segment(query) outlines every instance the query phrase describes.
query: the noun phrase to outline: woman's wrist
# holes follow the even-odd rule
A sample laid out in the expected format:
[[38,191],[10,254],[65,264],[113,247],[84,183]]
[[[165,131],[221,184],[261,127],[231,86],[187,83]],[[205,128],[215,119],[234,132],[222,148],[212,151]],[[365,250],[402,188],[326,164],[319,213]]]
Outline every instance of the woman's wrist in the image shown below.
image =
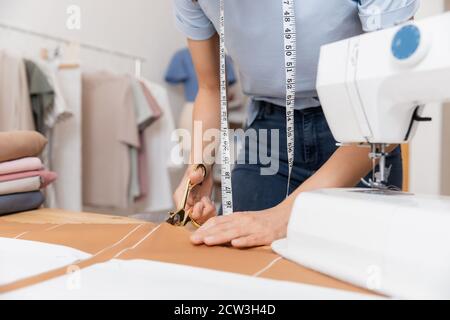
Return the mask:
[[290,219],[292,208],[293,206],[289,198],[287,198],[277,206],[270,210],[272,222],[274,229],[276,239],[284,238],[286,236],[288,224]]
[[279,214],[284,216],[288,218],[289,219],[291,212],[292,211],[294,202],[297,195],[296,194],[292,194],[284,200],[278,205],[277,206],[277,210],[279,213]]

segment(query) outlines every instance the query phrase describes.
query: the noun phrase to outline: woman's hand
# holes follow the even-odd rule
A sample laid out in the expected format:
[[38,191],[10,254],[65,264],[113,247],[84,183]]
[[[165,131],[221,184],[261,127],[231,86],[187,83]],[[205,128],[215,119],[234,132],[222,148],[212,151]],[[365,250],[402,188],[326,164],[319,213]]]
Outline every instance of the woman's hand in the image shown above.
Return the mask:
[[[316,173],[293,192],[290,196],[277,206],[273,208],[259,212],[237,213],[223,217],[217,217],[210,220],[195,233],[191,237],[191,241],[195,244],[218,245],[231,243],[232,246],[240,248],[269,245],[275,240],[285,237],[287,232],[287,227],[291,211],[295,200],[300,193],[325,188],[350,187],[356,185],[359,181],[360,177],[366,176],[370,171],[372,167],[372,163],[368,156],[368,150],[357,146],[340,147],[333,155]],[[389,152],[393,150],[396,146],[392,146]]]
[[187,178],[191,180],[191,184],[196,186],[191,191],[184,209],[187,213],[192,210],[190,213],[190,217],[200,224],[205,223],[210,218],[216,216],[216,210],[214,205],[210,198],[213,185],[213,180],[211,171],[211,167],[207,169],[206,177],[203,177],[202,170],[195,170],[196,166],[189,166],[181,182],[175,192],[173,196],[176,206],[180,204],[184,195],[187,182]]
[[204,244],[210,246],[231,243],[232,247],[243,248],[269,245],[274,241],[285,237],[290,214],[289,210],[285,211],[285,206],[278,206],[274,208],[258,212],[236,213],[226,216],[213,218],[209,220],[191,236],[191,243],[198,245]]

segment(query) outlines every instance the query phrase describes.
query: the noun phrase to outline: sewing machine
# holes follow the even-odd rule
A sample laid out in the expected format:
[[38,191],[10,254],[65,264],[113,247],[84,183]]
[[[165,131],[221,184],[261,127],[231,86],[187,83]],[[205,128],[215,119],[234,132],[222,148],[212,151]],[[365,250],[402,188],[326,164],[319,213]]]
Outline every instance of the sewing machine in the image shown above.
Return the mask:
[[450,12],[442,15],[377,32],[367,34],[323,46],[321,50],[317,87],[323,109],[335,139],[342,145],[354,144],[371,148],[370,157],[373,161],[375,175],[367,182],[368,189],[335,189],[304,193],[298,197],[292,212],[287,238],[273,243],[273,249],[287,258],[318,271],[346,281],[393,297],[404,298],[450,298],[450,198],[414,195],[392,190],[387,183],[389,171],[385,161],[388,146],[408,142],[414,134],[414,130],[419,122],[433,120],[420,114],[426,103],[450,101]]

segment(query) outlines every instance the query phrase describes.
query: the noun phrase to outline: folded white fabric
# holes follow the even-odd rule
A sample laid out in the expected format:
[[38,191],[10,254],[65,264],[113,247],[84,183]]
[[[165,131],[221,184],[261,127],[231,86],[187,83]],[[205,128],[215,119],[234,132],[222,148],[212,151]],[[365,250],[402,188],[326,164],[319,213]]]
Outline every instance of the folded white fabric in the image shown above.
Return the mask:
[[39,190],[41,186],[41,180],[40,176],[34,176],[36,177],[31,177],[15,180],[10,181],[0,182],[0,195],[20,193],[35,191]]
[[180,300],[191,299],[195,300],[236,299],[260,299],[264,300],[279,299],[315,299],[324,300],[341,299],[345,300],[362,299],[376,299],[375,296],[361,294],[303,284],[265,279],[224,272],[154,261],[134,260],[128,261],[112,260],[105,263],[96,264],[79,272],[72,273],[28,287],[4,294],[2,299],[146,299],[169,299]]
[[51,270],[66,266],[69,266],[79,260],[89,258],[90,255],[75,249],[63,246],[24,240],[0,238],[0,286],[6,284]]

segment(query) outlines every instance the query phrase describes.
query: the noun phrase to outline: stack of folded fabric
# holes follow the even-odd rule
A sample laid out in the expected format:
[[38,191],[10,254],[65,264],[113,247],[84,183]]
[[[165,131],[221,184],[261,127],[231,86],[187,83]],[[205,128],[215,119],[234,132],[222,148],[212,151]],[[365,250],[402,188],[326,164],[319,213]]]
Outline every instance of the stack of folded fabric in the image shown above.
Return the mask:
[[15,132],[0,132],[0,215],[8,214],[37,209],[42,205],[45,199],[41,191],[50,184],[57,179],[56,173],[45,171],[41,161],[38,157],[47,144],[47,140],[40,133],[29,131],[19,131]]

